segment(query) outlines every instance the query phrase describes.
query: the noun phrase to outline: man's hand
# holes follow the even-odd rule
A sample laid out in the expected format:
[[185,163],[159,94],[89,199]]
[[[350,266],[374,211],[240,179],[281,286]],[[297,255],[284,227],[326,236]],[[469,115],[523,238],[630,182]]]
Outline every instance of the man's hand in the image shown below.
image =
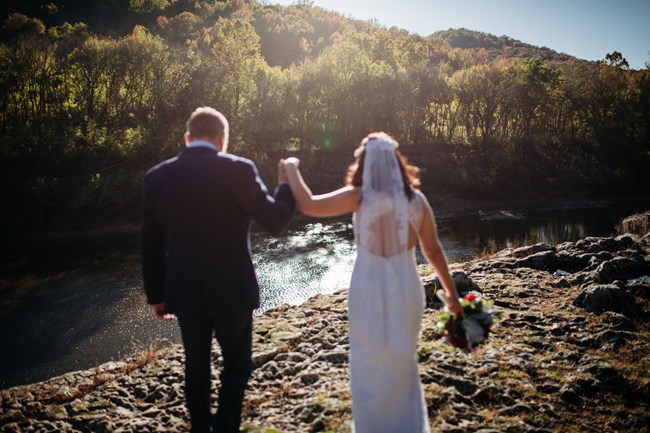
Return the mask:
[[286,172],[283,159],[282,158],[279,162],[278,167],[278,183],[284,182],[288,182],[288,178]]
[[165,305],[163,301],[162,303],[154,304],[153,305],[154,314],[160,319],[163,320],[174,320],[177,318],[172,314],[166,314],[165,311]]

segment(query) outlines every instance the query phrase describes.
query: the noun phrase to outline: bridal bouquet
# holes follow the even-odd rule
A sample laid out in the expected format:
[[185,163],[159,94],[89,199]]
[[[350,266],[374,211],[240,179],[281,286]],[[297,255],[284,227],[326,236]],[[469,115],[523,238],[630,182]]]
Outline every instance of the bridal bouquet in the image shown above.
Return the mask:
[[[438,338],[443,340],[443,342],[448,343],[467,352],[471,351],[488,338],[491,326],[494,320],[500,314],[493,309],[491,303],[485,299],[479,294],[472,291],[463,298],[459,300],[464,312],[464,317],[457,316],[448,311],[445,311],[437,324],[436,334]],[[449,300],[442,290],[438,290],[436,294],[447,306]]]

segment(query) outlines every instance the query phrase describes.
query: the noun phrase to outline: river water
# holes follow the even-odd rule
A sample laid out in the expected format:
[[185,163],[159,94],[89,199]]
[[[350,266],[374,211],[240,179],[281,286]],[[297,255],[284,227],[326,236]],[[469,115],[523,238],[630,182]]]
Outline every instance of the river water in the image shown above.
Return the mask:
[[[153,343],[180,342],[177,323],[160,321],[154,318],[141,289],[137,232],[122,232],[94,236],[72,237],[36,242],[15,242],[4,246],[0,268],[0,365],[0,389],[42,380],[71,371],[89,368],[110,360],[115,360]],[[556,207],[523,211],[494,209],[447,216],[441,213],[438,219],[439,234],[449,262],[463,262],[482,253],[541,242],[554,244],[590,236],[606,236],[612,234],[617,223],[624,216],[650,208],[650,200],[596,202],[588,207],[560,209]],[[294,223],[283,237],[273,238],[259,232],[252,233],[253,256],[262,290],[260,311],[285,303],[300,304],[317,293],[330,293],[347,285],[355,257],[352,227],[348,219]]]

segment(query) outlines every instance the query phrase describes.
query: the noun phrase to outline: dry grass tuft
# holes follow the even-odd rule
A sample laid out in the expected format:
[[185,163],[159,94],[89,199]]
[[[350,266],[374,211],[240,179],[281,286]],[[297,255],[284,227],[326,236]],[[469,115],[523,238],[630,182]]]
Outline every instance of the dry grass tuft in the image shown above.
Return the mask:
[[50,398],[43,401],[46,404],[62,404],[82,397],[90,393],[100,386],[117,378],[130,373],[160,358],[162,351],[154,342],[145,349],[132,355],[124,361],[117,364],[115,368],[110,368],[106,370],[99,365],[95,367],[92,378],[71,389],[70,388],[53,393]]
[[616,230],[618,234],[623,234],[628,233],[640,236],[644,236],[646,233],[650,232],[650,211],[646,211],[646,212],[629,216],[625,218],[617,225]]
[[125,364],[122,370],[122,374],[127,374],[135,370],[153,362],[160,358],[162,352],[160,347],[155,343],[151,343],[145,350],[136,353],[127,359]]

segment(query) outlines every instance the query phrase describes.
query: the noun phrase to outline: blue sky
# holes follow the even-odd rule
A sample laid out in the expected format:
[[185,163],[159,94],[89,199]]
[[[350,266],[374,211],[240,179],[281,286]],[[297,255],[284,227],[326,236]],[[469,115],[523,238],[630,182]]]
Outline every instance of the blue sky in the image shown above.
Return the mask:
[[[619,51],[628,61],[631,68],[638,69],[643,68],[646,62],[650,62],[650,0],[448,0],[315,0],[313,4],[361,20],[375,19],[381,24],[389,27],[396,26],[425,36],[437,31],[452,28],[465,28],[494,34],[498,36],[505,35],[536,46],[544,46],[585,60],[601,60],[608,52]],[[268,3],[290,5],[296,0],[272,0]]]

